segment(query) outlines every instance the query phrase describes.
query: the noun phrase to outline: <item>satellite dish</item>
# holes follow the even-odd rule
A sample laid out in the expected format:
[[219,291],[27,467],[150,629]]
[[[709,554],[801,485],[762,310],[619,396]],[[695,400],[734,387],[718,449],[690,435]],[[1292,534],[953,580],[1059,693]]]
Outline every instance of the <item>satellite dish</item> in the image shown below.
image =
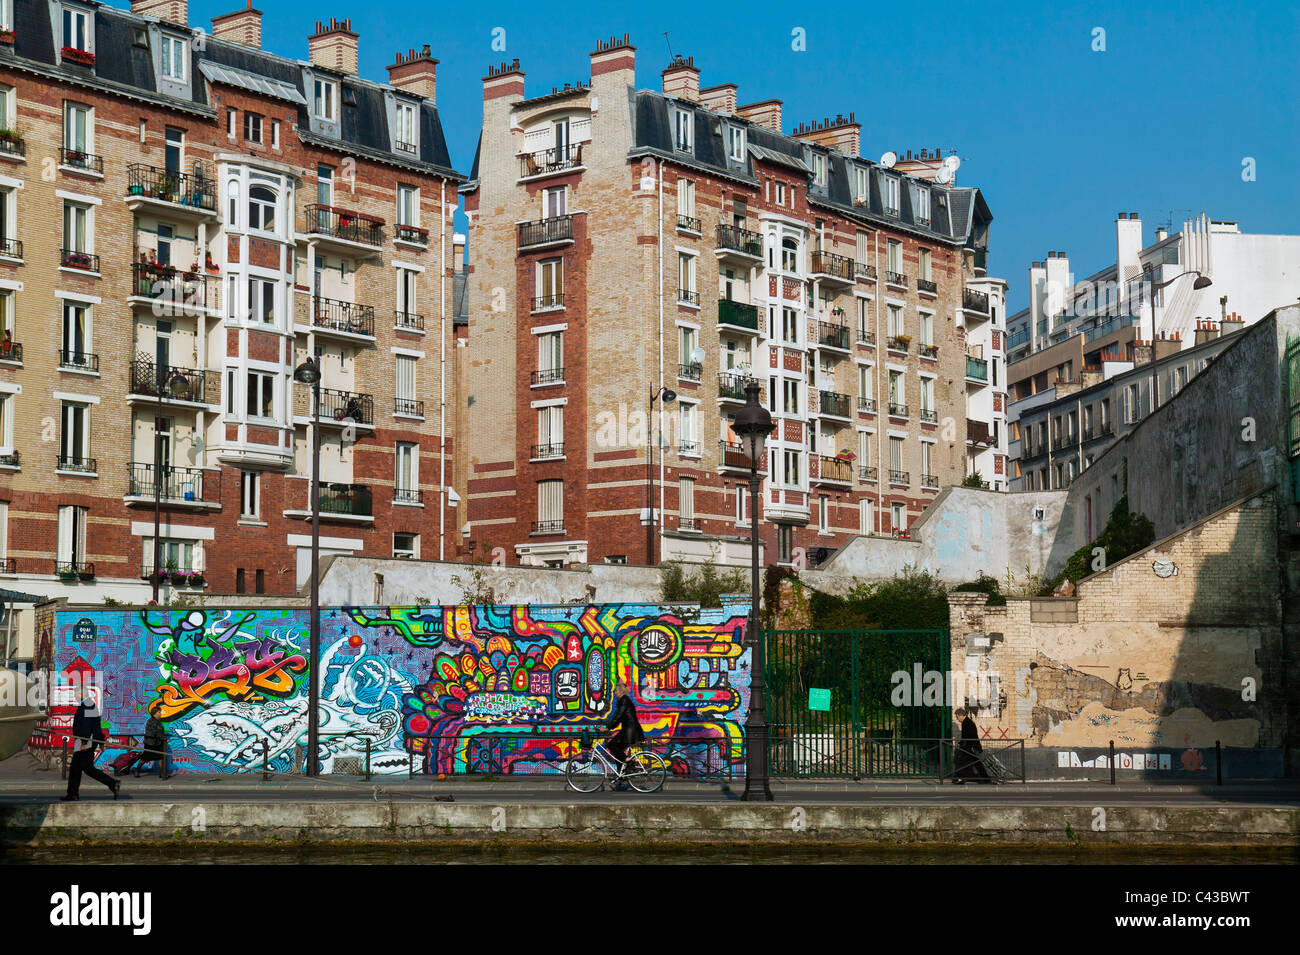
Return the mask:
[[954,173],[961,167],[961,160],[959,156],[954,153],[948,156],[943,160],[942,165],[952,173]]
[[887,169],[893,168],[897,161],[897,154],[891,151],[888,151],[881,156],[880,165]]
[[697,345],[690,354],[690,359],[693,364],[701,364],[706,356],[704,349]]
[[940,168],[937,172],[935,177],[937,182],[941,184],[947,184],[951,182],[953,178],[953,173],[951,169],[945,166]]

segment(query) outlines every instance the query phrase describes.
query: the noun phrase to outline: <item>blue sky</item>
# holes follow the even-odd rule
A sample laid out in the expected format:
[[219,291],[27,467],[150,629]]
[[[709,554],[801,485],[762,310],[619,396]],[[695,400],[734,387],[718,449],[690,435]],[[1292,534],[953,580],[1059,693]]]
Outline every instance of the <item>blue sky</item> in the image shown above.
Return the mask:
[[[786,131],[796,123],[852,111],[862,124],[863,154],[875,159],[887,150],[956,149],[963,159],[958,184],[982,188],[994,215],[989,270],[1009,280],[1012,309],[1024,305],[1027,266],[1050,250],[1066,250],[1080,278],[1113,261],[1115,213],[1140,211],[1147,243],[1172,208],[1174,225],[1201,211],[1260,233],[1300,232],[1300,179],[1289,166],[1300,159],[1300,81],[1295,59],[1300,39],[1300,11],[1281,2],[1237,7],[1175,3],[1142,6],[1089,3],[776,4],[767,1],[634,4],[483,2],[422,7],[390,0],[328,6],[285,0],[262,3],[264,47],[283,55],[306,59],[306,38],[317,18],[350,16],[359,35],[361,75],[383,81],[395,50],[429,43],[439,61],[438,100],[454,164],[468,172],[481,119],[481,79],[489,64],[519,57],[531,93],[588,78],[588,54],[597,39],[628,32],[638,49],[638,86],[657,88],[668,57],[667,30],[675,53],[694,56],[703,85],[738,82],[742,102],[782,98]],[[210,17],[236,9],[242,3],[199,0],[190,4],[191,24],[209,26]],[[1244,158],[1254,158],[1256,181],[1242,181]],[[792,30],[803,28],[807,49],[792,50]],[[493,30],[505,29],[505,52],[492,50]],[[1105,52],[1093,51],[1095,28],[1105,29]]]

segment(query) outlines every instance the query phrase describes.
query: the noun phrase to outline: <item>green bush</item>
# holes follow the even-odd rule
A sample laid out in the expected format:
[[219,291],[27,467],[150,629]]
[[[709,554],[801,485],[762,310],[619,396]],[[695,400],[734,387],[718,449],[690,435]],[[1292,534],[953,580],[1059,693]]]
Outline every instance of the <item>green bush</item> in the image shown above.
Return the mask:
[[963,479],[961,486],[987,489],[989,486],[987,481],[982,478],[979,472],[974,472]]
[[1144,515],[1130,512],[1126,494],[1117,501],[1101,534],[1093,541],[1074,552],[1068,560],[1063,571],[1044,588],[1044,593],[1052,593],[1066,578],[1075,583],[1093,573],[1093,549],[1100,547],[1105,550],[1105,566],[1110,566],[1150,545],[1155,539],[1153,523]]
[[691,565],[698,566],[699,570],[688,573],[685,564],[680,561],[667,561],[661,565],[661,586],[662,598],[665,603],[698,603],[701,608],[722,607],[721,595],[749,592],[748,574],[739,569],[722,572],[713,564]]
[[946,628],[949,622],[946,587],[939,578],[927,572],[908,568],[904,572],[889,579],[858,584],[844,597],[818,593],[813,596],[811,606],[813,626],[820,629],[923,629]]
[[976,580],[963,583],[952,589],[956,592],[977,592],[989,594],[988,605],[993,606],[1005,606],[1007,597],[1002,593],[1000,582],[993,577],[981,572]]

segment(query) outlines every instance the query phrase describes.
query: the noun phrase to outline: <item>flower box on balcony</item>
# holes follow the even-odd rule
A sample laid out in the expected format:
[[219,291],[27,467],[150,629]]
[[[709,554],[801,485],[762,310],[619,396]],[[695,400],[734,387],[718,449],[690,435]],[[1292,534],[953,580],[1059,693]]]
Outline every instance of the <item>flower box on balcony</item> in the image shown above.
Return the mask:
[[95,61],[95,54],[87,51],[72,47],[66,46],[61,49],[61,55],[64,60],[88,66],[93,65]]
[[75,570],[60,570],[57,575],[61,581],[69,582],[77,579],[78,575]]
[[94,579],[95,575],[92,570],[81,570],[77,575],[81,581],[89,581]]
[[0,30],[0,44],[11,45],[15,43],[15,32],[12,30]]

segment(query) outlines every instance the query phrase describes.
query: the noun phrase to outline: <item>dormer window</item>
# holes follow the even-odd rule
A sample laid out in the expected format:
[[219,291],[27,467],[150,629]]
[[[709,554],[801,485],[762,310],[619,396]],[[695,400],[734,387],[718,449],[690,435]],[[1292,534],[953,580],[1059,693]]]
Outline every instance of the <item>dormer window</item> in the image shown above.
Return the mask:
[[180,38],[163,34],[161,41],[161,73],[164,78],[180,83],[186,82],[186,52],[188,45],[186,41]]
[[728,127],[729,158],[734,161],[743,162],[746,157],[746,137],[744,128],[737,126]]
[[693,131],[694,119],[693,114],[690,110],[674,109],[674,145],[677,150],[689,152],[693,151]]
[[884,176],[882,184],[882,201],[886,214],[897,215],[899,211],[899,178],[892,176]]
[[62,10],[63,32],[63,47],[86,52],[90,52],[90,15],[88,11],[78,9],[65,5]]
[[313,113],[314,117],[325,122],[337,122],[338,110],[338,84],[334,81],[316,78],[314,82]]
[[869,169],[862,167],[856,167],[854,171],[854,202],[860,205],[866,205],[869,200]]
[[815,151],[812,155],[812,168],[814,184],[820,187],[825,187],[827,178],[827,157]]
[[915,201],[914,217],[918,222],[929,223],[931,219],[930,196],[930,190],[924,186],[919,186],[916,190],[915,195],[916,203]]
[[396,105],[396,118],[395,145],[397,150],[414,153],[418,151],[417,130],[417,112],[414,104],[399,101]]

